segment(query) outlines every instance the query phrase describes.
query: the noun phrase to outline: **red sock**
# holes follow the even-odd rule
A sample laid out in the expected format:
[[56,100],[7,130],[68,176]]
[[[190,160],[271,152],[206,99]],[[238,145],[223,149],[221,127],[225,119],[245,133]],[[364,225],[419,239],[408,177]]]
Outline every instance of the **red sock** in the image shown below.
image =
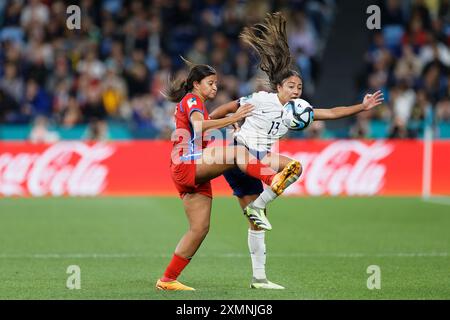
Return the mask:
[[263,164],[258,160],[255,161],[257,162],[249,162],[247,165],[246,171],[247,174],[264,182],[265,184],[270,186],[272,182],[273,178],[276,174],[276,172],[269,166]]
[[163,278],[161,278],[161,281],[167,282],[176,280],[183,269],[187,266],[190,261],[190,259],[184,258],[179,256],[175,254],[174,253],[172,259],[170,262],[164,274]]

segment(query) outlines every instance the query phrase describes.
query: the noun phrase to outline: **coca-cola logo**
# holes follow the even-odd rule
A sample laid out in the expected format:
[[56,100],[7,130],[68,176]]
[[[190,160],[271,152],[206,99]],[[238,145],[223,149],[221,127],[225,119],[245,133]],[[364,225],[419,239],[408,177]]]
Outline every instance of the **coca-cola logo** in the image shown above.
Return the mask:
[[33,196],[40,196],[49,195],[58,196],[66,194],[73,196],[91,196],[100,194],[105,188],[107,183],[108,168],[100,162],[112,156],[115,150],[113,146],[100,143],[92,145],[77,141],[72,142],[61,142],[48,147],[43,153],[23,153],[13,154],[6,152],[0,154],[0,195],[12,196],[16,195],[20,196],[29,194]]
[[288,194],[331,195],[373,195],[378,193],[384,186],[387,167],[379,162],[393,152],[394,146],[381,141],[376,141],[370,144],[359,141],[351,141],[337,141],[329,145],[320,152],[300,152],[292,154],[283,153],[301,162],[303,166],[303,173],[299,182],[292,185],[284,192]]

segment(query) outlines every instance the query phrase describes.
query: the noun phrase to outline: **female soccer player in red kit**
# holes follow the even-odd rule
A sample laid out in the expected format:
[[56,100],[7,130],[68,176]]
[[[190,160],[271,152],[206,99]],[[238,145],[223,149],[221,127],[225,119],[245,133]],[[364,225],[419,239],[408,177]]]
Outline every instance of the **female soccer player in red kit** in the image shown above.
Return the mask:
[[[217,74],[213,67],[206,65],[196,65],[190,64],[190,71],[187,79],[180,83],[175,81],[171,84],[167,94],[169,101],[178,102],[175,113],[176,131],[172,136],[173,146],[171,161],[171,176],[182,200],[189,224],[189,229],[179,241],[172,258],[163,276],[156,282],[156,288],[162,290],[195,290],[177,281],[178,276],[187,265],[198,249],[209,231],[212,199],[212,193],[210,180],[223,174],[226,170],[237,167],[250,176],[259,179],[269,186],[276,194],[281,194],[286,187],[286,182],[300,170],[300,164],[295,160],[287,164],[279,174],[268,166],[263,164],[243,146],[227,146],[207,147],[207,142],[204,135],[207,130],[220,129],[237,122],[250,115],[254,107],[248,104],[241,107],[230,117],[214,120],[210,119],[204,104],[206,100],[215,98],[217,91]],[[257,217],[264,220],[265,217]]]

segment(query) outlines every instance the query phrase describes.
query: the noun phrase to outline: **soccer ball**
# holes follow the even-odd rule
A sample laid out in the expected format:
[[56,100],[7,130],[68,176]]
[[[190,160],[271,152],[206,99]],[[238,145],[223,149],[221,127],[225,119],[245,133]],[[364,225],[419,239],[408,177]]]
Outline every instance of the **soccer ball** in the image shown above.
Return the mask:
[[282,121],[289,129],[294,130],[302,130],[309,126],[313,121],[314,114],[313,109],[310,104],[306,101],[302,99],[295,99],[287,102],[283,107]]

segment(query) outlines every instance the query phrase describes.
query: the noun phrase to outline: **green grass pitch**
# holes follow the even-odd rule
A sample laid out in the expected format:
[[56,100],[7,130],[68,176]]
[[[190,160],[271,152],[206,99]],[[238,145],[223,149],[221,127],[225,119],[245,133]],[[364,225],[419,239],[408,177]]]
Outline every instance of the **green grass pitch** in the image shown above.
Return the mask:
[[[247,222],[241,213],[236,200],[232,198],[214,198],[210,232],[199,251],[180,278],[182,282],[197,288],[196,292],[159,292],[154,289],[155,280],[162,274],[179,239],[188,227],[180,199],[174,198],[132,197],[128,198],[55,198],[25,199],[9,198],[0,200],[0,299],[241,299],[450,299],[450,206],[425,202],[418,198],[281,198],[270,205],[268,214],[274,229],[266,234],[268,279],[287,287],[281,291],[266,291],[250,289],[251,265],[247,245]],[[81,290],[66,289],[68,265],[78,265],[81,270]],[[368,290],[367,284],[369,265],[378,265],[381,271],[381,289]]]

